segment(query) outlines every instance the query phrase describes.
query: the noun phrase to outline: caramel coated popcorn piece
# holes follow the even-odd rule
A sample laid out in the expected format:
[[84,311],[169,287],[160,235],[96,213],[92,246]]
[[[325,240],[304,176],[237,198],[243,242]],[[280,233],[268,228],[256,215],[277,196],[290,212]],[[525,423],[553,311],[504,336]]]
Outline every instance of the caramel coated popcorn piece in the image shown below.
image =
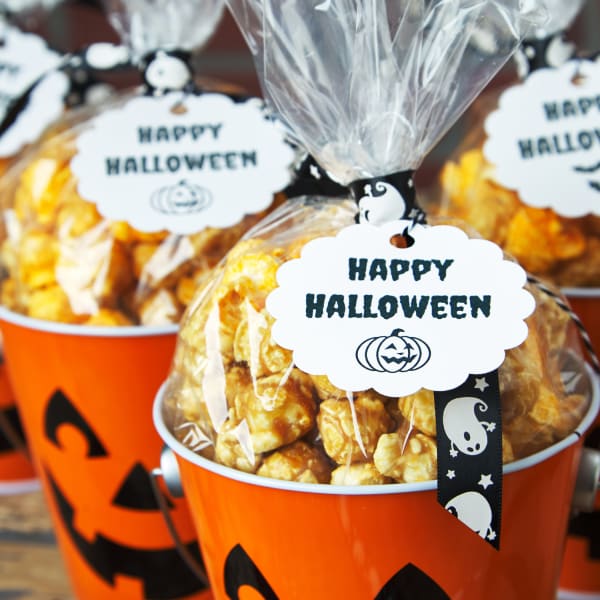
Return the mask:
[[520,204],[516,194],[493,183],[493,170],[486,161],[480,149],[476,149],[464,153],[461,157],[458,164],[450,162],[444,165],[441,175],[441,182],[448,199],[449,206],[442,206],[441,214],[457,217],[472,225],[483,237],[502,244],[505,238],[512,216]]
[[276,276],[280,263],[274,256],[264,252],[230,256],[226,264],[222,281],[220,286],[223,294],[232,291],[236,292],[239,296],[251,302],[256,310],[263,310],[267,294],[277,287]]
[[316,406],[309,376],[294,368],[289,374],[280,373],[254,380],[246,368],[234,367],[227,375],[227,388],[231,396],[230,403],[238,420],[247,422],[254,450],[258,453],[274,450],[298,440],[315,426]]
[[32,290],[56,283],[54,267],[58,254],[59,248],[57,240],[49,234],[42,231],[33,230],[24,233],[19,242],[17,252],[20,259],[17,266],[17,277],[25,287]]
[[334,485],[343,485],[347,486],[356,485],[382,485],[393,481],[380,473],[373,463],[363,463],[361,464],[355,464],[339,467],[332,472],[330,483]]
[[436,433],[436,423],[434,399],[433,392],[423,389],[416,393],[403,397],[398,400],[398,408],[406,420],[414,427],[423,433],[431,437],[435,437]]
[[261,377],[286,370],[292,366],[292,352],[277,345],[271,338],[271,330],[274,320],[266,310],[256,311],[250,302],[243,304],[241,320],[236,330],[233,345],[234,361],[246,363],[253,377]]
[[28,316],[39,319],[67,323],[81,323],[82,317],[73,313],[69,299],[63,289],[57,285],[53,285],[45,288],[33,291],[28,298],[28,305],[29,307]]
[[262,458],[260,454],[257,455],[248,430],[248,426],[246,422],[229,419],[221,427],[216,437],[215,454],[215,460],[220,463],[238,470],[250,473],[255,473],[261,463]]
[[260,476],[305,483],[329,483],[331,475],[331,465],[324,453],[318,449],[310,446],[304,442],[300,441],[277,451],[266,457],[256,474]]
[[374,464],[380,473],[401,483],[411,483],[437,479],[437,448],[435,440],[421,433],[413,433],[405,434],[400,431],[393,433],[382,435],[379,439],[374,455]]
[[393,421],[387,412],[384,404],[380,399],[358,394],[355,399],[341,400],[325,400],[320,405],[317,420],[319,430],[325,450],[330,458],[340,465],[349,464],[355,462],[367,462],[371,459],[379,438],[383,434],[388,432],[393,425]]
[[59,238],[63,239],[68,238],[76,238],[84,234],[102,222],[102,218],[98,212],[94,204],[85,201],[75,196],[60,207],[57,214],[56,225]]
[[179,321],[182,311],[182,307],[173,293],[167,290],[159,289],[143,302],[139,309],[140,321],[142,325],[150,326],[154,325],[156,326],[168,323],[175,323]]
[[98,326],[132,326],[135,324],[122,312],[117,310],[107,309],[101,309],[96,313],[94,314],[88,319],[82,323],[83,325]]
[[504,249],[509,254],[515,257],[526,270],[539,274],[547,273],[558,261],[578,258],[585,252],[586,244],[583,234],[575,226],[570,226],[549,209],[539,209],[527,207],[522,207],[513,218],[508,228]]

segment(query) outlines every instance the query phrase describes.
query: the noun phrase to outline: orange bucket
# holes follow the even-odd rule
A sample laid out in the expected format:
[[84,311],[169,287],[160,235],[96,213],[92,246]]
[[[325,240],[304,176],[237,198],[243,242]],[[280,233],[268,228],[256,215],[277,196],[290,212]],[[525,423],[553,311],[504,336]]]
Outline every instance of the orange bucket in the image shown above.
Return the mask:
[[259,477],[216,464],[190,451],[173,437],[163,419],[161,390],[154,404],[154,424],[166,444],[175,452],[183,486],[201,542],[202,551],[215,600],[262,597],[266,600],[330,600],[338,597],[347,600],[421,599],[432,600],[555,600],[571,499],[581,451],[581,434],[591,425],[599,409],[598,382],[593,378],[593,404],[576,433],[544,451],[504,467],[501,547],[499,552],[446,512],[437,500],[436,482],[352,487],[297,483]]
[[[151,408],[156,391],[167,375],[176,341],[176,326],[159,328],[141,327],[108,328],[67,325],[33,319],[0,308],[0,314],[9,374],[36,468],[40,478],[61,553],[76,598],[83,600],[117,600],[199,598],[204,587],[184,563],[174,545],[152,490],[150,473],[162,448],[162,443],[153,426]],[[169,499],[171,517],[189,550],[199,558],[193,526],[184,500]]]
[[18,494],[33,491],[39,488],[39,483],[32,464],[28,457],[21,424],[11,386],[9,382],[6,367],[2,357],[0,357],[0,495]]
[[[600,498],[597,498],[594,512],[577,515],[570,522],[560,582],[560,599],[600,599]],[[562,290],[572,307],[583,323],[589,335],[596,352],[600,354],[600,288],[568,288]],[[585,446],[600,450],[600,416],[589,431],[584,440]]]

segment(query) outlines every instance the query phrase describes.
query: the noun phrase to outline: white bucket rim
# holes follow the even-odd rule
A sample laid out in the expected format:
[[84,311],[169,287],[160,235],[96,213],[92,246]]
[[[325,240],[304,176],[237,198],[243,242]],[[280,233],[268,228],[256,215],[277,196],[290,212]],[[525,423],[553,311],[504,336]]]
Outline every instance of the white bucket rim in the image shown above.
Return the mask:
[[180,325],[176,324],[153,326],[99,326],[68,324],[29,317],[0,306],[0,321],[5,321],[21,327],[42,332],[71,336],[106,338],[139,337],[146,337],[172,335],[177,333]]
[[583,287],[579,288],[573,288],[567,287],[561,289],[561,293],[568,298],[568,297],[587,298],[600,298],[600,287],[591,287],[587,288]]
[[[226,478],[260,487],[264,487],[287,491],[332,495],[353,496],[383,495],[437,490],[437,480],[415,483],[400,483],[380,485],[349,486],[293,482],[263,477],[241,471],[216,463],[197,454],[185,446],[174,437],[164,422],[162,414],[162,402],[167,383],[165,381],[158,391],[153,404],[153,417],[154,425],[163,442],[174,452],[182,458],[193,464]],[[589,409],[575,431],[559,442],[541,451],[503,466],[503,475],[530,468],[550,458],[579,441],[597,417],[600,406],[600,380],[587,363],[585,366],[589,376],[592,389],[592,396]]]
[[14,480],[0,480],[0,496],[18,495],[35,492],[41,489],[41,483],[39,479],[35,478],[30,479]]
[[571,591],[573,590],[559,588],[557,598],[557,600],[597,600],[600,598],[600,594],[597,592],[585,592]]

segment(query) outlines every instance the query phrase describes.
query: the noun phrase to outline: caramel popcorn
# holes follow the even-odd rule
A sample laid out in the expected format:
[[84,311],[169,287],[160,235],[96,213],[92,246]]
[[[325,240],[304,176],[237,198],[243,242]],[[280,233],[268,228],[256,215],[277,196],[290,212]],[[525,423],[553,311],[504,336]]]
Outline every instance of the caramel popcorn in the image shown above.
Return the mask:
[[256,473],[261,476],[284,480],[308,483],[328,483],[331,477],[331,465],[325,454],[318,448],[312,447],[301,440],[272,453],[266,458]]
[[[245,217],[240,223],[225,229],[207,228],[191,235],[173,235],[165,231],[153,233],[139,232],[126,223],[105,220],[94,204],[86,201],[78,194],[76,181],[68,165],[76,151],[74,135],[67,131],[46,139],[19,162],[6,178],[3,188],[5,235],[0,252],[7,273],[0,296],[8,308],[32,317],[69,323],[105,326],[141,325],[161,325],[178,322],[202,280],[244,233],[268,211]],[[244,283],[238,291],[244,296],[248,293]],[[266,266],[261,263],[256,265],[257,274]]]
[[441,179],[444,201],[439,214],[458,217],[476,229],[483,237],[496,243],[512,256],[529,272],[542,277],[561,287],[589,287],[600,286],[600,218],[592,215],[576,219],[563,218],[550,209],[536,208],[524,205],[515,192],[506,189],[494,182],[493,167],[485,161],[481,147],[464,152],[457,163],[449,162],[442,168]]
[[[267,296],[277,287],[276,271],[283,262],[298,257],[304,244],[310,239],[335,234],[341,226],[352,224],[355,210],[351,203],[335,202],[314,206],[291,203],[277,211],[273,222],[266,221],[263,234],[239,242],[205,282],[182,327],[164,402],[175,419],[174,432],[185,445],[219,463],[261,476],[308,483],[328,483],[336,485],[373,485],[420,482],[437,478],[436,418],[433,392],[425,389],[401,398],[386,397],[372,390],[350,393],[335,387],[325,375],[306,375],[294,365],[293,353],[275,344],[271,334],[274,321],[265,308]],[[538,308],[528,320],[529,336],[520,346],[508,351],[499,372],[503,425],[503,462],[508,463],[544,449],[567,436],[582,419],[588,400],[566,388],[561,379],[561,354],[568,345],[569,316],[549,297],[534,287],[529,287]]]

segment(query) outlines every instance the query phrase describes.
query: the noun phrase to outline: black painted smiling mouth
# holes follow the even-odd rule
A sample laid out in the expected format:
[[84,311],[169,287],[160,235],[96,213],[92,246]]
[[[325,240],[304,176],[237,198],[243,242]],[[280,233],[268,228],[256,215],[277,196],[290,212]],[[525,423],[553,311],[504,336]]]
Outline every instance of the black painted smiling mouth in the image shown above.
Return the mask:
[[[65,529],[80,555],[99,577],[111,586],[115,586],[115,576],[120,575],[136,578],[143,582],[144,597],[153,600],[168,600],[190,595],[205,588],[183,562],[176,548],[167,548],[155,550],[140,549],[120,544],[98,533],[91,543],[75,529],[75,510],[48,470],[45,468],[53,499]],[[193,542],[185,547],[199,562],[201,559],[197,544]]]

